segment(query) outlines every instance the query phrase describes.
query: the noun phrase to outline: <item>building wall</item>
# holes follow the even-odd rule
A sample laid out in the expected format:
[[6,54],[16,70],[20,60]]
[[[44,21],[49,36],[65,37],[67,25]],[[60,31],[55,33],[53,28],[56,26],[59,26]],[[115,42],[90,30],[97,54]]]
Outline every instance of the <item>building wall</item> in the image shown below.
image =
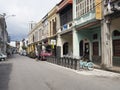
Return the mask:
[[[90,55],[91,54],[90,56],[92,55],[92,46],[91,48],[92,44],[92,37],[91,28],[89,28],[93,26],[91,25],[92,26],[88,26],[89,24],[96,21],[95,16],[95,9],[93,8],[94,4],[94,0],[82,0],[84,1],[78,0],[73,0],[73,17],[75,25],[75,27],[73,31],[73,55],[78,57],[79,55],[79,42],[82,40],[87,39],[91,46],[90,47],[90,53],[91,51]],[[92,57],[90,57],[90,58],[92,59]],[[77,47],[78,49],[75,48]],[[88,1],[90,2],[87,2]],[[85,4],[86,3],[88,4]]]
[[0,44],[1,52],[5,54],[6,54],[7,48],[8,37],[8,33],[6,29],[7,28],[5,19],[4,15],[1,15],[0,13],[0,35],[1,33],[0,37],[1,39]]
[[56,31],[57,27],[56,29],[57,25],[57,13],[56,15],[57,6],[55,6],[48,14],[48,33],[49,37],[51,37],[56,34],[56,33],[57,29]]

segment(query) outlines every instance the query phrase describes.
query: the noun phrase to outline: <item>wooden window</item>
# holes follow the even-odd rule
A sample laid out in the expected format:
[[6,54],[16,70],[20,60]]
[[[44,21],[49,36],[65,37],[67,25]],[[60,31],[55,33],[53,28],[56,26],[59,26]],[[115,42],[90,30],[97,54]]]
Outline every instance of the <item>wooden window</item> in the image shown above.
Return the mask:
[[116,56],[120,56],[120,39],[116,39],[118,40],[113,40],[113,55]]
[[49,35],[51,36],[51,20],[50,23],[50,31]]
[[87,0],[87,6],[86,9],[87,7],[87,12],[89,12],[89,0]]
[[84,15],[90,11],[93,10],[95,5],[94,0],[77,0],[76,5],[76,14],[77,18],[82,16],[83,15]]
[[99,54],[99,47],[98,42],[93,42],[93,56],[98,56]]
[[53,22],[53,35],[56,34],[56,17],[55,20]]
[[93,40],[97,40],[98,39],[98,35],[96,34],[93,35]]
[[[60,12],[60,18],[61,24],[60,22],[61,26],[62,26],[67,23],[71,21],[72,21],[72,5],[70,5],[65,8],[65,9]],[[75,8],[78,10],[78,7]]]

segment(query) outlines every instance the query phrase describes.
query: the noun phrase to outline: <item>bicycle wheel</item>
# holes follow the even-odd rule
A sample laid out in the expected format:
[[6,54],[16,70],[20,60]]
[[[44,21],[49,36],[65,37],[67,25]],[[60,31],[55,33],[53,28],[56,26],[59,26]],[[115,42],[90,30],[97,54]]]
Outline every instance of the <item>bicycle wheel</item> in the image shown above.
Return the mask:
[[93,70],[94,68],[94,66],[92,62],[88,62],[87,69],[89,70]]

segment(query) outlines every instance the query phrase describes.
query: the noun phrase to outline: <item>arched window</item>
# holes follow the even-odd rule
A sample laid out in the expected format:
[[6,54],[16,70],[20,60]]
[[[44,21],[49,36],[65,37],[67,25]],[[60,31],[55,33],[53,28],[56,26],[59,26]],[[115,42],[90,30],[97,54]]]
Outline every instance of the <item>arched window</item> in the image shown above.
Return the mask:
[[67,55],[68,53],[68,42],[66,42],[65,44],[64,42],[63,49],[63,55]]
[[113,36],[120,36],[120,31],[116,30],[113,32]]

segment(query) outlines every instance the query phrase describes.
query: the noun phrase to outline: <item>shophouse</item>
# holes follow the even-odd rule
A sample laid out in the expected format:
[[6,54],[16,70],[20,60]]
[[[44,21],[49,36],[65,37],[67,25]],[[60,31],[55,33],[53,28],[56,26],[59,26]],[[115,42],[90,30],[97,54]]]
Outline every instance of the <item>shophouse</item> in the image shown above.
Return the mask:
[[100,21],[102,17],[100,16],[102,16],[101,9],[101,0],[73,0],[73,17],[75,25],[74,27],[73,34],[73,55],[76,56],[82,57],[83,56],[86,54],[87,54],[89,59],[93,61],[94,63],[101,64],[101,21]]
[[73,49],[73,42],[72,37],[73,39],[72,34],[73,20],[72,15],[73,17],[72,10],[72,0],[62,0],[59,4],[58,2],[57,15],[58,15],[57,20],[57,35],[58,33],[57,40],[57,46],[61,47],[60,48],[60,51],[61,55],[59,56],[68,55],[72,55]]
[[105,29],[103,30],[102,31],[102,52],[103,50],[102,54],[102,58],[103,62],[107,67],[120,66],[120,24],[119,26],[120,18],[120,1],[118,0],[104,0],[104,21],[102,25],[102,29]]
[[48,14],[46,14],[42,19],[42,28],[43,26],[42,31],[42,44],[47,44],[48,42],[48,35],[49,37],[48,28]]
[[28,53],[34,53],[34,55],[37,51],[41,51],[38,49],[45,49],[45,47],[48,43],[49,32],[48,34],[49,30],[48,32],[48,22],[47,17],[48,19],[48,14],[46,15],[37,23],[33,26],[31,23],[30,27],[30,31],[28,35]]
[[48,44],[49,46],[47,47],[51,48],[52,51],[55,56],[56,50],[56,44],[57,30],[57,13],[56,15],[57,10],[57,6],[53,7],[48,13]]
[[28,35],[28,49],[27,50],[28,54],[32,52],[35,52],[37,44],[39,43],[41,34],[41,29],[42,23],[40,22],[36,23],[38,24],[30,23],[30,31]]

